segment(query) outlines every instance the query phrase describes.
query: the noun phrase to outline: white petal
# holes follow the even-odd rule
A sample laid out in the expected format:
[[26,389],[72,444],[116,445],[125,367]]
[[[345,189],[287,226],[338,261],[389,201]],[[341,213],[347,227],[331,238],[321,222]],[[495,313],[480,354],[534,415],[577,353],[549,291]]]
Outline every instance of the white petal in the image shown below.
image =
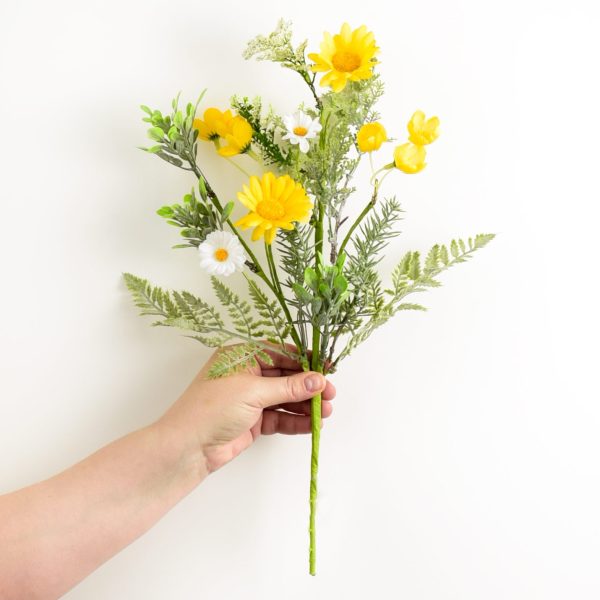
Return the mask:
[[309,142],[305,138],[301,138],[299,142],[299,147],[301,152],[305,153],[308,152],[309,148]]
[[286,128],[290,131],[292,131],[295,126],[295,120],[293,115],[287,115],[283,117],[283,121]]

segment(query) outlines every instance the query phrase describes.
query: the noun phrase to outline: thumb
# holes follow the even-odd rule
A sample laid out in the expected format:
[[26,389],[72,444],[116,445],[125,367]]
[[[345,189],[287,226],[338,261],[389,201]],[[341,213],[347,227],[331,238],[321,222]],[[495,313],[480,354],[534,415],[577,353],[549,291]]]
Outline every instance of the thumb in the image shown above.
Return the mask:
[[264,408],[282,403],[303,401],[309,399],[324,390],[326,383],[326,379],[322,374],[315,372],[307,372],[281,377],[260,377],[259,400],[260,407]]

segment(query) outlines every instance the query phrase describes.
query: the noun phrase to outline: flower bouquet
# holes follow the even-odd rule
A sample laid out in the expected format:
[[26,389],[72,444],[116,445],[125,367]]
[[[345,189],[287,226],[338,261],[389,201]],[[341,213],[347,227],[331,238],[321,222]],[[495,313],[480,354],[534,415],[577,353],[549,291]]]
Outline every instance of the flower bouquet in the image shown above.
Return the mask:
[[[438,277],[444,270],[466,260],[495,236],[486,233],[433,246],[425,256],[410,249],[400,258],[390,277],[382,278],[377,268],[384,250],[394,235],[403,211],[394,196],[381,197],[384,181],[393,173],[416,174],[425,168],[427,147],[439,137],[439,120],[416,110],[408,122],[408,140],[382,152],[384,159],[376,165],[374,156],[389,139],[374,106],[385,90],[376,69],[379,50],[373,35],[364,25],[353,30],[346,22],[336,36],[325,32],[319,52],[306,54],[307,42],[293,46],[290,24],[282,20],[271,34],[250,40],[243,57],[271,61],[299,75],[307,86],[307,98],[294,114],[281,117],[271,108],[264,110],[261,99],[233,96],[229,109],[206,108],[199,112],[204,91],[196,103],[179,108],[179,97],[173,101],[170,115],[142,106],[154,145],[143,150],[195,175],[197,182],[181,203],[161,207],[157,213],[179,229],[183,240],[176,248],[191,248],[198,253],[199,266],[211,275],[212,286],[225,314],[190,292],[165,291],[132,274],[125,274],[125,281],[142,313],[157,318],[155,325],[176,327],[206,346],[222,348],[208,375],[221,378],[260,361],[273,363],[266,350],[295,358],[306,369],[331,374],[357,346],[401,310],[425,310],[422,305],[406,301],[408,296],[440,285]],[[203,146],[210,146],[229,163],[244,172],[247,179],[235,200],[225,201],[206,176],[198,156],[205,151]],[[311,402],[312,441],[310,482],[309,571],[315,575],[315,524],[322,397],[316,395]],[[351,180],[365,157],[371,166],[368,197],[352,201],[354,218],[347,217],[346,207],[355,191]],[[245,298],[231,290],[223,279],[234,275],[244,277],[248,292]],[[256,161],[257,175],[249,175],[236,159],[243,154]],[[241,208],[246,214],[233,217]]]

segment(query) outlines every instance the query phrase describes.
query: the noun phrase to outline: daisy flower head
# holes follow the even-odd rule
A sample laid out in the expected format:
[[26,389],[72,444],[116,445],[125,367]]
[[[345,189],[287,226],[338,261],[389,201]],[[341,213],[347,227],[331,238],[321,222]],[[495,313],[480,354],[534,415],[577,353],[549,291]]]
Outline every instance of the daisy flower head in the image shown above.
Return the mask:
[[232,274],[236,271],[242,271],[247,258],[243,248],[236,236],[229,232],[223,231],[213,231],[206,237],[205,241],[199,245],[198,250],[200,257],[200,266],[212,275],[228,276]]
[[320,72],[325,73],[320,82],[320,86],[330,86],[334,92],[341,92],[349,81],[356,81],[368,79],[373,75],[373,68],[377,61],[374,57],[379,51],[372,33],[363,25],[353,31],[348,23],[344,23],[339,34],[332,35],[326,31],[320,47],[320,53],[311,53],[307,57],[315,63],[311,68],[313,72]]
[[315,138],[322,128],[318,119],[313,119],[307,114],[299,111],[291,115],[286,115],[283,119],[287,132],[282,139],[287,139],[292,144],[298,145],[301,152],[306,153],[309,149],[309,140]]
[[272,243],[279,228],[290,230],[294,229],[293,222],[306,222],[310,215],[312,204],[301,184],[295,181],[288,175],[277,177],[271,172],[267,172],[260,178],[256,176],[251,177],[248,185],[243,185],[243,191],[238,193],[238,199],[250,212],[234,224],[244,229],[254,227],[251,240],[255,241],[263,237],[268,245]]

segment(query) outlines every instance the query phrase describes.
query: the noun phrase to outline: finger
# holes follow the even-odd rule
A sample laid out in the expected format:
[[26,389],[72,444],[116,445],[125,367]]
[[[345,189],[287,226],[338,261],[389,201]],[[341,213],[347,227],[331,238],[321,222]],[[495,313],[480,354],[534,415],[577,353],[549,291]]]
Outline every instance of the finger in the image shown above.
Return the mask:
[[[281,353],[281,345],[277,345],[271,342],[265,341],[264,343],[273,347],[273,350],[263,348],[264,352],[269,355],[273,363],[272,365],[265,362],[258,356],[256,358],[262,370],[267,371],[278,368],[298,371],[302,369],[301,365],[298,359]],[[297,354],[298,352],[296,346],[291,344],[285,344],[285,350],[290,354]]]
[[[293,375],[301,371],[290,370],[284,369],[273,369],[268,371],[263,371],[262,376],[265,377],[279,377]],[[327,380],[325,389],[322,392],[322,400],[333,400],[336,396],[336,389],[333,383]]]
[[[311,415],[311,401],[309,400],[295,403],[283,403],[272,408],[277,409],[281,409],[294,414],[303,415]],[[323,400],[321,404],[321,414],[324,419],[330,416],[332,412],[332,406],[331,401]]]
[[295,415],[288,413],[276,411],[265,411],[263,414],[262,428],[261,432],[265,435],[269,435],[277,433],[292,435],[299,434],[306,434],[311,432],[311,420],[309,416],[301,415]]
[[301,368],[293,369],[267,368],[262,368],[262,377],[279,377],[296,374],[304,370]]
[[311,398],[325,389],[327,383],[325,378],[322,374],[310,371],[305,373],[299,373],[283,377],[259,377],[253,386],[256,391],[258,403],[261,408],[265,408],[279,404],[289,402],[297,402]]

